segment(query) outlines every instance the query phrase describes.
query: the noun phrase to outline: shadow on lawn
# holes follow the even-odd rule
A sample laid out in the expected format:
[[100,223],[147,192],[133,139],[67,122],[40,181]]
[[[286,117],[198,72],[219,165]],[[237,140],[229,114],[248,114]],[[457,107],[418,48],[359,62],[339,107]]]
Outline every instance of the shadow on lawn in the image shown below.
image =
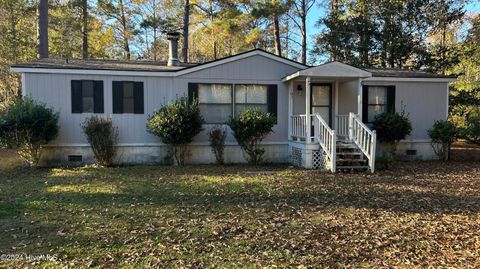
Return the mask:
[[[470,163],[437,165],[439,169],[434,169],[433,163],[400,163],[401,171],[387,171],[372,175],[355,174],[351,175],[342,174],[334,176],[330,174],[291,169],[284,167],[263,167],[252,169],[247,166],[228,166],[224,167],[194,166],[185,168],[171,167],[132,167],[122,168],[40,169],[32,171],[27,169],[10,170],[5,174],[7,181],[0,182],[0,187],[3,191],[0,208],[5,207],[6,213],[0,216],[0,229],[7,232],[0,236],[0,253],[28,252],[41,254],[51,248],[44,241],[38,249],[34,244],[40,240],[29,235],[50,236],[52,246],[60,249],[73,248],[74,242],[79,241],[85,246],[93,246],[103,241],[98,236],[109,240],[108,244],[125,244],[125,235],[107,235],[112,225],[125,225],[132,229],[147,222],[159,221],[151,209],[163,209],[173,216],[179,215],[181,222],[193,218],[214,218],[229,212],[247,210],[239,216],[250,221],[265,218],[274,218],[277,210],[289,210],[294,212],[300,208],[311,210],[346,208],[372,209],[404,213],[445,214],[476,214],[480,212],[480,197],[477,192],[462,192],[464,182],[474,185],[477,181],[467,177],[459,178],[462,174],[477,176],[478,164]],[[86,235],[81,233],[87,224],[82,224],[84,211],[102,230]],[[111,192],[87,189],[98,182],[100,186],[116,186]],[[455,183],[436,178],[446,173],[450,173]],[[28,246],[24,249],[11,249],[23,244]],[[62,233],[72,234],[68,242]],[[211,181],[205,180],[205,176],[218,178]],[[275,170],[279,173],[264,173],[265,170]],[[232,178],[248,178],[242,182]],[[154,237],[145,235],[137,240]],[[52,185],[66,188],[52,189]],[[123,231],[119,228],[111,229],[116,232]],[[157,230],[159,238],[164,236]],[[259,172],[244,174],[253,170]],[[21,184],[16,188],[11,184]]]
[[[91,193],[78,191],[69,191],[51,192],[45,188],[27,200],[33,201],[40,198],[44,201],[55,203],[72,203],[87,207],[95,207],[104,203],[114,203],[127,205],[134,203],[150,204],[158,207],[179,205],[185,207],[193,206],[207,207],[213,210],[227,211],[239,205],[255,208],[273,208],[279,204],[286,204],[291,207],[314,206],[321,208],[334,207],[350,207],[366,209],[378,209],[406,213],[470,214],[480,212],[480,197],[477,192],[465,190],[467,186],[461,183],[469,182],[471,188],[475,189],[475,183],[468,178],[464,181],[454,182],[443,182],[431,176],[427,179],[420,177],[424,172],[406,178],[377,175],[372,177],[355,175],[335,177],[324,173],[306,174],[307,178],[301,177],[297,180],[304,180],[299,187],[291,182],[285,181],[283,186],[273,188],[260,180],[243,182],[230,181],[225,177],[222,182],[207,182],[200,180],[190,180],[204,174],[197,170],[187,179],[176,178],[177,173],[182,174],[181,169],[174,169],[170,175],[171,179],[159,183],[148,178],[130,182],[128,178],[123,180],[126,184],[120,185],[116,193]],[[228,169],[215,172],[209,169],[204,169],[210,171],[207,175],[226,177],[237,175]],[[116,184],[115,180],[105,180],[105,184]],[[70,182],[73,186],[85,183],[84,181],[74,183]],[[55,183],[69,182],[67,178]],[[281,179],[278,184],[282,184]]]

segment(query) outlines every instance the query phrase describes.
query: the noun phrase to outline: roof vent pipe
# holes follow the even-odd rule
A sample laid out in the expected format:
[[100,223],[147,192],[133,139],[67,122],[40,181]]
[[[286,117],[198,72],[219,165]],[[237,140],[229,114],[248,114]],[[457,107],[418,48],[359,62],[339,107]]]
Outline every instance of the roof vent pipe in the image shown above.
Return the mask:
[[177,32],[168,32],[167,35],[167,40],[169,40],[169,51],[168,66],[177,66],[179,65],[178,54],[178,47],[179,33]]

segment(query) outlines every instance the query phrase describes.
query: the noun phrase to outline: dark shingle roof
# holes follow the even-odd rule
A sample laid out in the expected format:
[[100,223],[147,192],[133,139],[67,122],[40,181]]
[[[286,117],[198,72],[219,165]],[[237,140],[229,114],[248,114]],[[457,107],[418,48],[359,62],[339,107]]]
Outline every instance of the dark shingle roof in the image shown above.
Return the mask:
[[91,59],[87,60],[75,59],[55,59],[49,58],[47,59],[42,59],[26,63],[16,64],[11,67],[20,68],[39,68],[62,69],[74,69],[97,70],[108,70],[131,71],[150,71],[171,72],[186,68],[198,64],[184,64],[182,63],[178,66],[168,66],[166,62],[137,60],[126,61],[116,60],[109,60]]
[[372,73],[372,77],[389,77],[412,78],[453,78],[455,77],[437,74],[424,71],[417,71],[404,69],[390,68],[360,68],[368,72]]

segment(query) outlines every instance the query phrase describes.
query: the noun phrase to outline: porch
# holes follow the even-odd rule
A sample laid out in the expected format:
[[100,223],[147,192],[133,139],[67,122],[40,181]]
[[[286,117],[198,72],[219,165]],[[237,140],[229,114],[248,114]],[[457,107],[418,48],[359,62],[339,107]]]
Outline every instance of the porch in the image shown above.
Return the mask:
[[303,70],[286,77],[284,81],[289,83],[289,114],[288,133],[291,162],[295,165],[313,169],[325,169],[333,172],[349,170],[359,170],[374,172],[375,166],[376,133],[368,128],[362,121],[362,105],[363,99],[362,92],[362,80],[371,76],[368,72],[340,63],[335,62]]

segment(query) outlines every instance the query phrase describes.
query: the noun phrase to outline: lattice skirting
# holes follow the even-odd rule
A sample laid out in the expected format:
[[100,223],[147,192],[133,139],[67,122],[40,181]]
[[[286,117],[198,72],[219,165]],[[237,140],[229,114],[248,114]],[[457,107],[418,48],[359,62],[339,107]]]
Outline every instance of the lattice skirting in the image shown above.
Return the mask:
[[320,149],[321,150],[313,150],[312,153],[312,168],[315,169],[327,169],[327,159],[328,159],[324,151]]
[[296,147],[292,147],[291,158],[291,163],[295,166],[297,166],[301,167],[302,165],[302,151],[301,149]]

